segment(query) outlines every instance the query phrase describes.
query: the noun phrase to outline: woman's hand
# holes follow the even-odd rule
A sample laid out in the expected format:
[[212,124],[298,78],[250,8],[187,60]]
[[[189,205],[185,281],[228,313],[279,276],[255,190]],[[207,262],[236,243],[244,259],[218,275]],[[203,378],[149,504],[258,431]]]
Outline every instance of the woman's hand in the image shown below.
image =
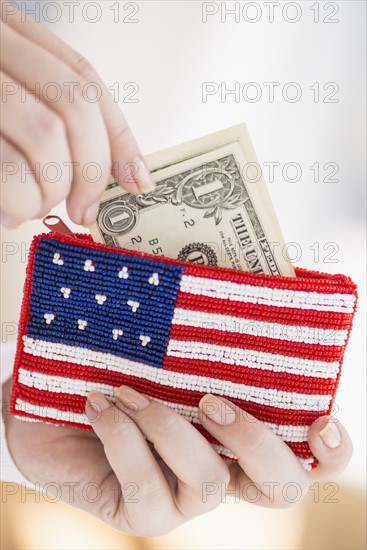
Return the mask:
[[[164,534],[191,518],[211,510],[225,500],[234,496],[271,507],[284,507],[299,501],[306,492],[315,475],[326,477],[333,476],[345,468],[351,455],[352,445],[344,428],[338,422],[339,446],[337,438],[320,437],[320,431],[325,428],[325,418],[314,423],[310,430],[310,446],[320,462],[317,470],[309,474],[301,466],[297,458],[281,439],[268,430],[264,425],[225,399],[221,403],[223,418],[232,419],[231,423],[221,424],[214,420],[213,411],[218,410],[218,403],[213,396],[204,396],[199,407],[209,414],[199,413],[202,424],[221,442],[239,457],[239,463],[231,463],[221,459],[202,435],[182,417],[172,410],[123,385],[117,392],[115,406],[97,391],[89,394],[86,411],[95,433],[90,433],[70,428],[53,426],[43,423],[23,422],[12,416],[6,416],[7,437],[10,450],[17,465],[27,478],[43,487],[49,483],[49,491],[56,492],[63,500],[81,508],[124,532],[139,536],[151,536]],[[4,401],[10,389],[10,380],[5,389]]]
[[238,462],[229,464],[231,479],[228,489],[229,494],[235,494],[239,498],[268,507],[287,507],[300,501],[307,492],[312,481],[323,479],[332,479],[343,471],[349,463],[353,449],[351,440],[345,428],[334,418],[323,416],[317,419],[310,427],[308,435],[308,442],[312,452],[319,462],[316,469],[307,473],[295,455],[286,444],[260,421],[225,398],[212,395],[205,395],[199,403],[199,418],[204,428],[238,457]]
[[[7,441],[13,459],[25,477],[67,502],[83,509],[116,528],[135,536],[151,536],[164,534],[191,518],[211,510],[221,503],[220,492],[203,499],[203,483],[207,482],[219,486],[227,486],[230,475],[226,464],[201,434],[180,415],[161,404],[122,386],[117,393],[116,407],[100,393],[92,392],[87,402],[86,411],[95,433],[48,424],[22,421],[11,415],[5,415]],[[9,380],[4,387],[4,402],[8,401],[10,386]],[[145,437],[155,445],[147,443]]]
[[[94,221],[98,211],[99,199],[105,188],[111,173],[123,188],[132,193],[142,193],[152,190],[154,186],[131,131],[119,108],[109,91],[88,61],[57,37],[9,4],[1,2],[1,129],[0,139],[2,175],[1,182],[1,204],[2,224],[11,228],[30,219],[44,216],[62,200],[66,197],[68,214],[74,223],[88,225]],[[88,93],[85,84],[95,82],[94,91],[90,85]],[[102,94],[96,102],[93,97],[93,93]]]

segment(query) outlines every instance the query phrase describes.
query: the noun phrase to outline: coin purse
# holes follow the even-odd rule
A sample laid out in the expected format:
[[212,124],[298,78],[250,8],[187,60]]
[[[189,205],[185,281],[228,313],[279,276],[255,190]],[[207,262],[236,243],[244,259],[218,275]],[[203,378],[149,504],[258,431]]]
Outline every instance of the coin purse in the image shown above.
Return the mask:
[[[181,414],[201,432],[223,458],[236,460],[234,453],[212,437],[198,419],[198,403],[203,395],[210,393],[225,397],[261,421],[290,447],[306,469],[314,468],[317,463],[307,443],[308,428],[320,415],[330,414],[339,380],[343,356],[350,334],[357,298],[356,286],[349,277],[296,269],[296,278],[254,274],[230,269],[193,264],[95,243],[88,235],[67,236],[56,231],[34,237],[30,251],[20,321],[11,400],[11,412],[19,417],[88,430],[93,429],[84,412],[87,393],[97,389],[113,401],[117,386],[127,385],[153,398]],[[229,412],[225,404],[218,412],[224,416]]]

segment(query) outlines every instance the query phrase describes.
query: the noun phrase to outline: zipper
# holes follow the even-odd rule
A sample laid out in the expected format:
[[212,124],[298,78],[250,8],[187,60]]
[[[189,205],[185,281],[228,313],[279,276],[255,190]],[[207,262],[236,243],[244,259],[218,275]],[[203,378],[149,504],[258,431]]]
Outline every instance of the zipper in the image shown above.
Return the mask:
[[59,216],[53,215],[49,215],[45,217],[44,217],[42,221],[45,226],[52,232],[58,232],[64,235],[70,236],[74,238],[78,238],[63,221]]

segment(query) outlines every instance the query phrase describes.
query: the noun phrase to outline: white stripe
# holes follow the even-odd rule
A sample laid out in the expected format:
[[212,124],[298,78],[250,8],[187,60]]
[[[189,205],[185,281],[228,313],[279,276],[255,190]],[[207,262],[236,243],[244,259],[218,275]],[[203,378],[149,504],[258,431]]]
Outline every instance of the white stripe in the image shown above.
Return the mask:
[[43,405],[39,405],[23,401],[19,397],[16,401],[16,410],[30,414],[36,415],[42,417],[46,417],[51,418],[59,422],[70,422],[82,424],[86,425],[90,425],[90,421],[88,419],[85,414],[78,413],[71,411],[65,411],[61,410],[51,407]]
[[317,344],[329,346],[339,346],[344,345],[348,334],[348,330],[343,330],[325,329],[317,327],[287,325],[243,318],[220,314],[176,308],[173,315],[172,324],[176,325],[196,327],[206,329],[214,329],[224,332],[237,333],[243,335],[248,335],[294,342],[300,342],[308,344]]
[[[71,412],[72,411],[63,411],[52,407],[36,405],[22,400],[18,398],[15,404],[15,408],[17,411],[38,416],[41,418],[49,417],[59,422],[71,422],[86,425],[90,425],[90,422],[84,414]],[[230,450],[223,446],[218,444],[211,444],[214,450],[224,456],[229,458],[238,459]],[[308,458],[298,458],[302,466],[307,470],[311,470],[311,465],[314,461],[313,457]],[[36,419],[22,416],[17,416],[20,420],[37,421]]]
[[[41,390],[57,393],[66,393],[85,397],[92,390],[101,392],[114,402],[115,400],[115,392],[117,388],[110,385],[75,379],[58,376],[49,375],[20,368],[19,370],[18,379],[21,384]],[[285,441],[294,442],[300,442],[307,441],[308,430],[308,426],[281,425],[267,422],[263,423]],[[189,422],[200,423],[198,415],[198,407],[181,404],[155,398],[155,400],[172,409],[186,418]]]
[[106,384],[67,377],[50,375],[38,372],[20,368],[18,374],[18,379],[21,384],[41,390],[56,393],[65,393],[75,395],[85,396],[91,391],[98,391],[102,393],[107,397],[113,400],[115,399],[115,390],[114,386]]
[[208,361],[257,369],[265,370],[273,372],[285,372],[294,375],[336,379],[339,371],[339,362],[328,362],[274,354],[253,350],[223,346],[195,341],[183,341],[171,339],[169,342],[166,355],[188,359],[208,360]]
[[181,279],[180,290],[186,293],[220,299],[225,299],[247,303],[254,303],[263,305],[301,309],[310,309],[318,311],[324,311],[348,313],[352,313],[354,309],[355,297],[353,294],[345,294],[335,293],[331,294],[323,293],[299,291],[284,289],[272,289],[266,287],[235,283],[233,282],[183,275]]
[[202,393],[214,393],[267,406],[285,409],[326,412],[332,399],[332,395],[304,394],[293,392],[288,392],[236,383],[213,378],[165,370],[161,368],[157,368],[110,354],[72,346],[64,344],[33,339],[25,336],[24,341],[24,351],[32,355],[54,360],[58,360],[102,369],[106,369],[145,379],[164,386],[195,391]]

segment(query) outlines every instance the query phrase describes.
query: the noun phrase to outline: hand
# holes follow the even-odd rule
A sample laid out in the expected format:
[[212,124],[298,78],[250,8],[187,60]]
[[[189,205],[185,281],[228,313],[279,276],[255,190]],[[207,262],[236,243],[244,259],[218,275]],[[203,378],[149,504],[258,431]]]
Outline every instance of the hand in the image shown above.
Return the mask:
[[[228,488],[229,494],[235,494],[239,498],[268,507],[284,508],[296,503],[306,494],[312,482],[322,479],[332,479],[343,471],[349,463],[353,449],[351,440],[345,428],[333,417],[321,416],[309,427],[308,440],[310,449],[319,462],[316,469],[306,472],[295,455],[286,444],[260,421],[225,398],[207,394],[199,403],[199,418],[203,426],[221,443],[232,451],[238,458],[238,462],[229,464],[231,478]],[[209,487],[208,492],[216,490]]]
[[[288,507],[295,493],[282,491],[287,483],[296,486],[298,500],[306,493],[315,473],[307,474],[290,449],[261,423],[226,400],[227,413],[231,411],[234,422],[222,426],[203,413],[199,413],[202,424],[220,441],[239,456],[239,463],[230,463],[221,459],[200,433],[181,416],[164,406],[122,385],[117,392],[115,406],[95,391],[89,394],[86,411],[95,433],[82,432],[75,429],[21,421],[12,416],[7,417],[7,437],[10,450],[17,465],[26,477],[42,486],[52,481],[51,491],[58,487],[58,494],[62,499],[91,513],[113,526],[133,535],[151,536],[164,534],[192,517],[210,511],[235,492],[242,498],[265,506]],[[341,471],[349,461],[352,446],[348,435],[339,423],[341,442],[338,447],[328,448],[318,434],[325,425],[325,419],[314,423],[310,429],[310,446],[320,461],[318,476],[329,476]],[[205,396],[200,403],[201,410],[213,410],[214,396]],[[71,500],[70,486],[74,488]]]
[[[123,386],[117,391],[116,407],[102,395],[96,392],[89,394],[86,411],[95,433],[65,427],[22,421],[5,413],[7,442],[13,459],[24,476],[34,483],[38,483],[40,489],[48,485],[48,492],[73,505],[81,508],[116,528],[135,536],[152,536],[164,534],[191,518],[211,510],[220,504],[221,497],[219,492],[203,500],[202,495],[203,482],[226,487],[229,481],[229,472],[225,463],[201,434],[180,415],[157,402],[135,393],[129,387]],[[9,402],[10,380],[4,386],[4,402]],[[146,443],[145,436],[155,445]]]
[[[0,139],[2,172],[1,189],[1,204],[2,224],[8,227],[15,227],[29,219],[42,217],[66,197],[68,214],[74,223],[88,225],[94,221],[98,211],[100,197],[112,173],[121,186],[131,193],[140,193],[152,190],[154,186],[140,152],[127,123],[109,91],[88,61],[49,31],[21,13],[13,6],[1,1],[1,128]],[[100,93],[100,100],[94,101],[93,93],[98,98]],[[86,83],[94,83],[87,88]]]

